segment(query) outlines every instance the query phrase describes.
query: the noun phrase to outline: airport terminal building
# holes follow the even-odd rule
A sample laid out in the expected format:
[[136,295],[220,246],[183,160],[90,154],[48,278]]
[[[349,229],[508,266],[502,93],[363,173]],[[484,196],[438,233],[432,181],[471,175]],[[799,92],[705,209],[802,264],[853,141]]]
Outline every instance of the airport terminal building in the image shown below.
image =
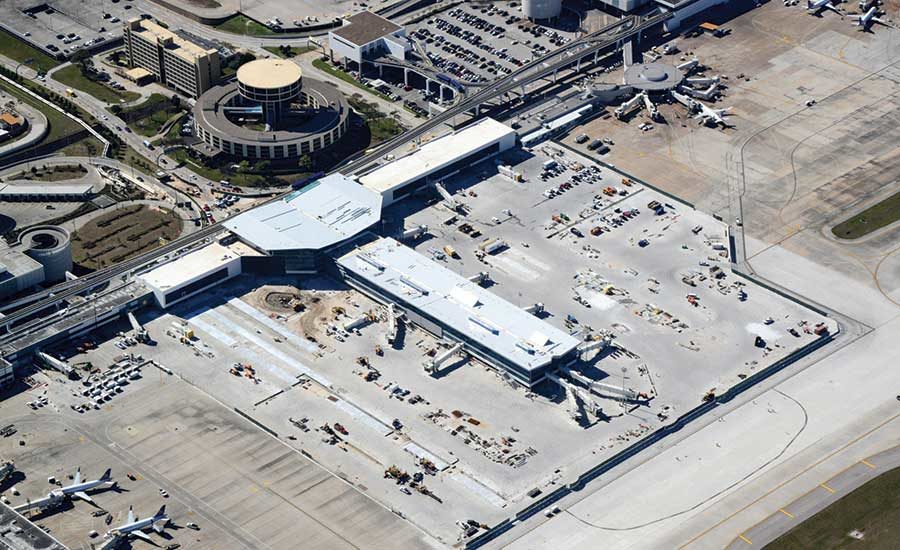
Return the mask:
[[341,174],[333,174],[324,177],[303,188],[265,205],[229,219],[223,224],[240,240],[269,258],[270,271],[275,273],[298,274],[314,273],[321,270],[331,251],[359,237],[367,230],[379,224],[381,219],[382,199],[380,195],[369,190]]
[[512,128],[491,118],[485,118],[458,131],[426,143],[413,152],[380,167],[360,177],[359,182],[367,188],[382,195],[385,207],[428,186],[440,182],[464,169],[489,159],[516,146],[517,134]]
[[338,259],[338,267],[346,281],[352,286],[384,303],[392,303],[405,312],[408,319],[439,338],[462,343],[466,351],[488,364],[500,369],[516,381],[530,388],[543,380],[546,374],[576,359],[579,340],[408,247],[390,238],[382,238],[359,248]]

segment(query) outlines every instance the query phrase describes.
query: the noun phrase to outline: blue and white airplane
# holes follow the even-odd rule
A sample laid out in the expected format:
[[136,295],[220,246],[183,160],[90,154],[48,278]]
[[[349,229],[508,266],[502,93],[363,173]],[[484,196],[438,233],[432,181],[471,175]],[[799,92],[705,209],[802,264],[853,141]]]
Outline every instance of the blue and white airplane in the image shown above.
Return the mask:
[[117,541],[133,537],[152,543],[153,542],[150,536],[143,531],[150,529],[159,534],[163,533],[164,529],[170,518],[166,515],[165,504],[152,516],[144,519],[137,519],[133,511],[132,507],[129,507],[128,517],[126,523],[110,530],[106,533],[105,538]]

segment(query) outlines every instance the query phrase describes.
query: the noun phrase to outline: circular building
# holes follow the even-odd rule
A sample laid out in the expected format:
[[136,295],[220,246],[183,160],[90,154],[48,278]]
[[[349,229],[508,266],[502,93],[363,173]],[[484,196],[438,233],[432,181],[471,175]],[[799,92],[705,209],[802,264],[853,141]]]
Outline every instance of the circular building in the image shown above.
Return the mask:
[[522,5],[523,14],[527,18],[533,20],[551,19],[559,16],[562,8],[562,0],[523,0]]
[[635,64],[626,68],[624,75],[624,81],[625,85],[630,86],[636,89],[651,92],[660,92],[675,89],[682,81],[685,75],[676,66],[664,63],[653,62]]
[[44,280],[48,282],[64,281],[66,272],[72,270],[73,262],[72,257],[70,235],[68,231],[61,227],[45,225],[30,228],[22,232],[19,237],[19,241],[24,253],[42,265],[44,269]]
[[280,160],[293,159],[329,146],[341,138],[349,126],[349,109],[343,97],[336,88],[320,81],[304,78],[298,65],[282,59],[260,59],[244,64],[238,69],[235,81],[209,89],[199,98],[193,109],[197,135],[212,153],[222,152],[229,155],[250,159]]

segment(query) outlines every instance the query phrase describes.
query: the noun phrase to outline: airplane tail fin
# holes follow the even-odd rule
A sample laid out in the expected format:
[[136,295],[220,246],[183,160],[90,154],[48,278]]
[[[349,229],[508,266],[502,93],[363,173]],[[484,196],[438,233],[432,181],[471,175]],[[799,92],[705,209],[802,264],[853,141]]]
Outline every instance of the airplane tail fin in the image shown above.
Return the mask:
[[111,479],[111,469],[108,468],[103,474],[100,479],[102,481],[110,481]]
[[166,505],[162,505],[158,511],[155,515],[155,517],[160,517],[165,515],[165,513]]

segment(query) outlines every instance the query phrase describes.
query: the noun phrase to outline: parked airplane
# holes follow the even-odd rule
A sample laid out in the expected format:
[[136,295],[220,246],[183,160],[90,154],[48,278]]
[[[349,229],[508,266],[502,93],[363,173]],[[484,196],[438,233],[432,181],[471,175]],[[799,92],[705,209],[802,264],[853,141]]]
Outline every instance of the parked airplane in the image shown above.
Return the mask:
[[166,506],[164,504],[152,517],[141,519],[137,519],[134,514],[132,507],[129,507],[127,522],[120,526],[112,529],[107,532],[105,536],[107,539],[120,540],[130,537],[138,538],[151,543],[153,542],[150,536],[143,531],[147,529],[151,529],[155,532],[161,534],[170,518],[166,514],[165,510]]
[[833,4],[831,0],[807,0],[807,11],[813,15],[819,16],[824,10],[830,10],[842,15],[843,15],[842,11]]
[[696,102],[700,110],[694,117],[695,119],[700,120],[702,124],[716,126],[721,125],[724,127],[732,127],[725,119],[724,116],[728,114],[731,108],[719,109],[713,109],[700,102]]
[[87,502],[93,503],[93,501],[86,492],[87,491],[98,488],[108,488],[116,486],[116,482],[111,479],[111,469],[107,469],[99,479],[90,481],[82,482],[80,468],[78,468],[74,477],[73,484],[60,489],[64,495],[83,500]]
[[14,509],[21,513],[32,510],[45,510],[57,507],[62,504],[68,499],[79,499],[94,504],[93,500],[87,493],[87,491],[98,489],[104,489],[114,487],[117,483],[111,479],[111,470],[107,469],[99,479],[83,482],[81,480],[80,468],[76,471],[73,484],[50,491],[47,496],[36,500],[30,500],[25,503],[15,507]]
[[864,31],[868,31],[871,25],[876,22],[885,25],[889,25],[887,22],[877,17],[878,11],[877,6],[873,6],[861,16],[855,16],[856,24]]

